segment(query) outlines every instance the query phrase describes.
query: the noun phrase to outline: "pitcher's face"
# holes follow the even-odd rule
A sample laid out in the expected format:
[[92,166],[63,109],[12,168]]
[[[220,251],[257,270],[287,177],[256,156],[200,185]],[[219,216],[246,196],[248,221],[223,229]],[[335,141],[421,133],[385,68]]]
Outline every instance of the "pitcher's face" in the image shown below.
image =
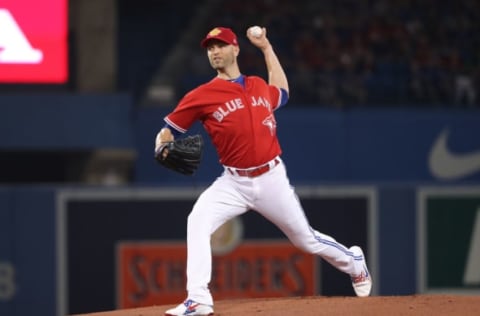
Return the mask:
[[238,46],[230,45],[220,41],[211,41],[207,47],[207,53],[211,67],[217,70],[227,69],[231,66],[236,65],[236,61],[239,51]]

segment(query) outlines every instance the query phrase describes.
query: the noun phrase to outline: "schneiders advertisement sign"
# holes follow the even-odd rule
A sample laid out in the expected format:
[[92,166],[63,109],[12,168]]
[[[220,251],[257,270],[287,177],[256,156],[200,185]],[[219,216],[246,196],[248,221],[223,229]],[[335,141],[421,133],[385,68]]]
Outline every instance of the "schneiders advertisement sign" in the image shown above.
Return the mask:
[[[227,254],[213,256],[212,280],[210,284],[210,290],[216,299],[251,298],[281,297],[288,296],[310,296],[316,293],[315,286],[317,277],[316,270],[315,257],[296,248],[288,241],[251,241],[243,243]],[[130,308],[160,304],[168,304],[184,300],[185,293],[186,247],[184,243],[149,242],[121,243],[118,247],[117,251],[118,289],[118,302],[119,308]]]
[[65,83],[68,79],[67,19],[68,9],[68,0],[1,0],[0,5],[0,83]]

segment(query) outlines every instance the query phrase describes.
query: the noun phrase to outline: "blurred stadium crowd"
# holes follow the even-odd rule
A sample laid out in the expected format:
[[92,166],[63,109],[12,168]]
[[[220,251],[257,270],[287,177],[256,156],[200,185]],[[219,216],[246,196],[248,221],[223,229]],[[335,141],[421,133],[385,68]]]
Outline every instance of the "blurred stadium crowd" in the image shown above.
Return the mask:
[[[240,36],[241,50],[239,61],[242,71],[247,74],[265,75],[265,65],[257,50],[246,43],[243,34],[247,26],[258,24],[268,27],[268,36],[275,47],[289,77],[292,88],[291,102],[340,108],[370,106],[477,107],[480,87],[480,1],[474,0],[445,1],[441,0],[334,0],[310,1],[268,0],[244,0],[239,1],[222,1],[211,17],[212,26],[219,25],[231,26]],[[206,61],[205,55],[200,52],[198,58],[193,58],[182,80],[182,93],[213,75]]]

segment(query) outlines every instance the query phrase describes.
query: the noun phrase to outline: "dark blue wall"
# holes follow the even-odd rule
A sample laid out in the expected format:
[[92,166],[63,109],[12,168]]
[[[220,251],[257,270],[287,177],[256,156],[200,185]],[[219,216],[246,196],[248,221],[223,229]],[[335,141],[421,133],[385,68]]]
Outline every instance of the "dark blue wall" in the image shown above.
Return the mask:
[[[345,181],[405,182],[418,181],[439,181],[432,173],[429,164],[430,153],[435,142],[444,131],[449,131],[448,149],[455,153],[474,153],[480,150],[480,111],[468,111],[439,109],[435,111],[416,109],[373,109],[341,111],[318,108],[303,108],[290,105],[277,111],[277,131],[284,151],[283,158],[287,164],[290,176],[296,183],[309,183]],[[142,110],[135,120],[135,141],[139,155],[135,169],[135,180],[142,183],[179,183],[192,184],[208,182],[215,178],[222,170],[218,163],[218,157],[209,142],[203,162],[197,175],[192,178],[178,176],[167,170],[159,169],[152,159],[155,134],[164,125],[163,118],[168,110],[154,108]],[[478,168],[464,176],[453,179],[441,179],[444,182],[480,181],[480,156],[477,154]],[[203,132],[202,126],[196,125],[188,133]]]
[[122,148],[133,148],[132,138],[131,119],[132,101],[130,96],[126,94],[96,95],[46,94],[32,95],[27,94],[23,95],[0,95],[0,149],[5,150],[19,149],[30,150],[35,149],[39,150],[54,149],[90,149],[103,147]]
[[[429,162],[432,147],[443,132],[448,132],[447,149],[453,154],[471,154],[480,150],[480,111],[438,109],[434,111],[410,108],[349,110],[343,111],[290,105],[277,111],[278,133],[284,151],[283,158],[287,164],[290,175],[296,182],[309,183],[321,181],[439,181],[432,172]],[[134,168],[134,183],[172,184],[181,183],[192,185],[211,182],[222,170],[217,155],[208,139],[204,158],[198,174],[193,177],[182,177],[160,168],[153,159],[154,141],[157,132],[164,125],[163,118],[172,108],[135,108],[129,95],[114,94],[110,95],[46,95],[0,96],[0,150],[22,149],[27,150],[63,150],[109,148],[125,148],[134,150],[138,153]],[[449,182],[480,181],[480,169],[476,168],[460,177],[440,179]],[[198,123],[188,133],[205,133]]]

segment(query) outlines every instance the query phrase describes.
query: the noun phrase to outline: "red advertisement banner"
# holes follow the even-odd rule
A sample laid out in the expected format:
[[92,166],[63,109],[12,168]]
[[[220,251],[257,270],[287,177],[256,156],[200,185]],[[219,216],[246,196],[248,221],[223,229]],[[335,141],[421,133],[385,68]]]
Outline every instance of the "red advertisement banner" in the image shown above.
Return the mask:
[[68,46],[67,42],[68,36],[68,0],[3,0],[0,4],[0,83],[64,83],[68,81]]

